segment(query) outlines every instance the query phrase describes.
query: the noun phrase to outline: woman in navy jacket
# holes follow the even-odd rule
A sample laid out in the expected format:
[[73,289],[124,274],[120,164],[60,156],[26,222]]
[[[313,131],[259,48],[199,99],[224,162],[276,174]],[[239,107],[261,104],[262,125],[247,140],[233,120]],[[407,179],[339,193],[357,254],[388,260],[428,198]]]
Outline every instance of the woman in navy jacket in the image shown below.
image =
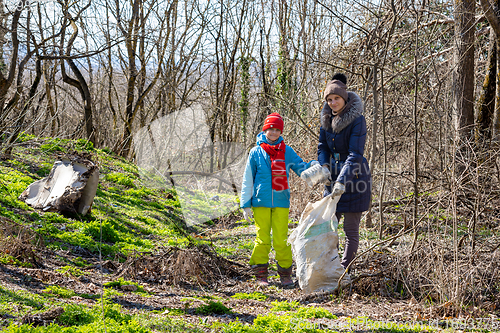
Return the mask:
[[325,186],[324,196],[330,195],[334,196],[341,195],[337,208],[337,218],[344,216],[344,229],[346,236],[346,242],[342,262],[343,268],[347,267],[354,257],[357,251],[359,242],[359,226],[362,212],[368,210],[371,198],[371,176],[367,160],[363,155],[366,138],[366,123],[363,113],[363,103],[360,97],[355,93],[347,90],[345,75],[339,73],[334,75],[332,79],[327,85],[324,93],[325,103],[322,112],[320,133],[318,149],[318,160],[322,166],[329,169],[332,178],[333,184]]

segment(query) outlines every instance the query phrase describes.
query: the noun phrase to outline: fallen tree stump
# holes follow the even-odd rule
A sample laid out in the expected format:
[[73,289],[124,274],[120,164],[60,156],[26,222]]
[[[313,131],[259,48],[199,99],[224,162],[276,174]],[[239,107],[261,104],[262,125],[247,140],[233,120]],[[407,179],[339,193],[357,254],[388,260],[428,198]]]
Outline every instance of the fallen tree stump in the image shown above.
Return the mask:
[[99,180],[99,169],[93,162],[86,158],[79,156],[72,156],[69,158],[65,158],[55,162],[49,176],[30,184],[26,190],[19,196],[19,200],[23,201],[34,208],[46,211],[52,211],[78,213],[84,215],[90,210],[96,193]]

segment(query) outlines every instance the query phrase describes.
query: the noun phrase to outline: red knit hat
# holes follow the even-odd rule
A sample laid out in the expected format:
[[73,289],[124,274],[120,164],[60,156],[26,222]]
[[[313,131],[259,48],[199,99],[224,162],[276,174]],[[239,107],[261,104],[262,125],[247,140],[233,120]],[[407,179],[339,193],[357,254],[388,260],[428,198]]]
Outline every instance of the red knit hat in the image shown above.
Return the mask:
[[262,131],[264,131],[269,128],[276,128],[283,132],[284,124],[282,117],[277,113],[273,113],[269,115],[268,115],[265,121],[263,126]]

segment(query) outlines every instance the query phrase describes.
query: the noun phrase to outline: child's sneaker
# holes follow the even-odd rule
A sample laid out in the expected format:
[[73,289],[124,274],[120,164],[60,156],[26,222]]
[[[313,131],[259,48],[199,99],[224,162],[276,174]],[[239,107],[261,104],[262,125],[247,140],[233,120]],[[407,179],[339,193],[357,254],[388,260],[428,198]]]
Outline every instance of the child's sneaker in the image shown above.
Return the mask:
[[251,266],[253,274],[254,274],[259,285],[264,286],[269,286],[269,283],[267,279],[268,275],[268,268],[269,264],[259,264],[257,265],[253,265]]
[[290,288],[294,286],[294,283],[291,276],[292,274],[292,266],[286,269],[282,268],[279,264],[277,266],[278,270],[278,274],[279,274],[282,287],[286,288]]

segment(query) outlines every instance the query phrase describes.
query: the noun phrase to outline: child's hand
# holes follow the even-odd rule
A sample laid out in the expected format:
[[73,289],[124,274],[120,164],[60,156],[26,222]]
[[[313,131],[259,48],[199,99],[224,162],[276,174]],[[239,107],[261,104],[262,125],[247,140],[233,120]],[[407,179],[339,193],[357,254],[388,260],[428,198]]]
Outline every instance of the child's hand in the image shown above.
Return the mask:
[[253,212],[250,207],[249,209],[248,207],[243,209],[243,215],[246,220],[251,223],[252,222],[251,219],[253,219]]
[[319,183],[329,183],[331,179],[330,173],[328,169],[324,167],[323,167],[318,163],[316,163],[309,168],[303,171],[300,177],[306,182],[309,187],[313,187],[315,185]]

